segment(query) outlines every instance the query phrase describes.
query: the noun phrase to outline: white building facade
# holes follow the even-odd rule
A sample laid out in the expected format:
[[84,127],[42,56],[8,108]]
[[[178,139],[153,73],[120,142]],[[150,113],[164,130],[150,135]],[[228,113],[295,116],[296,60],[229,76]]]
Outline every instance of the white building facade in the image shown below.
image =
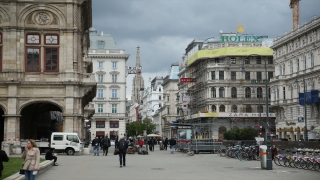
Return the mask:
[[[304,134],[305,128],[305,119],[307,119],[307,126],[309,139],[315,139],[319,138],[319,133],[311,131],[319,125],[319,95],[318,91],[320,88],[319,80],[320,70],[320,18],[313,17],[312,21],[289,33],[285,33],[282,37],[275,39],[274,44],[272,47],[274,51],[275,75],[270,82],[271,90],[271,104],[276,111],[277,134],[279,138],[286,138],[295,141],[301,138],[305,138]],[[304,103],[304,93],[300,98],[301,100],[299,104],[299,93],[303,93],[307,91],[306,95],[313,94],[310,98],[306,97],[306,117],[305,115],[303,103]]]
[[107,135],[112,139],[116,139],[116,136],[121,137],[125,136],[125,125],[127,120],[126,111],[126,62],[130,54],[126,54],[124,50],[117,48],[112,36],[108,35],[98,34],[94,28],[90,28],[90,44],[89,55],[92,59],[93,67],[97,83],[97,91],[96,96],[93,101],[95,109],[95,115],[91,118],[89,123],[90,127],[90,132],[88,133],[92,139],[97,136],[99,137]]

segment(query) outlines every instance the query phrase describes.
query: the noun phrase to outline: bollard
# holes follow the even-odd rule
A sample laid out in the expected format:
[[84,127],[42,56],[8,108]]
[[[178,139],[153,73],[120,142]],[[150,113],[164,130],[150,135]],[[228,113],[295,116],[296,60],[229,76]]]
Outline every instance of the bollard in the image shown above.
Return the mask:
[[265,145],[260,145],[259,149],[260,153],[261,169],[266,169],[267,167],[267,146]]

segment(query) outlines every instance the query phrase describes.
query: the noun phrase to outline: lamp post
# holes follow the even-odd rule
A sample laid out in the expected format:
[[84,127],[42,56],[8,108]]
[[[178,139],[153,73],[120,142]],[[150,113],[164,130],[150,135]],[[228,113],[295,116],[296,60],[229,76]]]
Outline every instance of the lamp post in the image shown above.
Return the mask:
[[[265,85],[266,97],[266,115],[267,127],[266,136],[267,154],[267,170],[272,170],[272,166],[271,149],[271,144],[270,127],[269,117],[268,100],[268,80],[267,65],[267,61],[266,59],[267,57],[264,58],[265,64],[265,73],[266,81]],[[247,56],[243,59],[242,68],[242,72],[244,72],[246,71],[244,66],[244,62],[247,57],[254,56],[261,56],[257,54],[251,54]]]
[[[307,116],[306,101],[306,88],[305,79],[303,75],[303,80],[304,88],[303,92],[304,96],[304,102],[303,100],[304,104],[304,120],[305,124],[304,139],[306,141],[308,141],[308,136],[307,121]],[[299,83],[299,82],[296,78],[295,83]],[[299,99],[299,95],[298,93],[298,97]]]

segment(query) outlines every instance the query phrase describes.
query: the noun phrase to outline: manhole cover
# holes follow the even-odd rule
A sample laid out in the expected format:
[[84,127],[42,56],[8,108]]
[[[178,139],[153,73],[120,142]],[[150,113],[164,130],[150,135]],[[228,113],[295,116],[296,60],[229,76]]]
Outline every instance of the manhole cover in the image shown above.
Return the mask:
[[234,168],[232,167],[222,167],[225,168]]
[[164,170],[164,168],[151,168],[151,170]]

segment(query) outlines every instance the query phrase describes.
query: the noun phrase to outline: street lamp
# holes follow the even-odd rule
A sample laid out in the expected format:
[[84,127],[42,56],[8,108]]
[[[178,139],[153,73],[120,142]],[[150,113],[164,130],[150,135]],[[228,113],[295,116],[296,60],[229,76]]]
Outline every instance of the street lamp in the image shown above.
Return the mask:
[[[271,142],[269,118],[268,98],[268,79],[267,66],[267,62],[266,57],[264,58],[265,64],[265,73],[266,81],[265,85],[266,97],[266,115],[267,127],[266,136],[267,154],[267,170],[272,170],[272,166],[271,149]],[[257,54],[251,54],[247,56],[243,59],[242,68],[242,70],[240,71],[244,72],[246,71],[244,66],[244,62],[247,57],[254,56],[261,56]]]
[[[303,80],[304,88],[303,92],[304,94],[304,118],[305,126],[304,137],[305,141],[308,141],[308,136],[307,121],[307,116],[306,101],[306,88],[305,79],[303,75]],[[299,82],[296,78],[295,83],[297,83],[298,85]],[[299,95],[298,93],[298,97],[299,99]]]

